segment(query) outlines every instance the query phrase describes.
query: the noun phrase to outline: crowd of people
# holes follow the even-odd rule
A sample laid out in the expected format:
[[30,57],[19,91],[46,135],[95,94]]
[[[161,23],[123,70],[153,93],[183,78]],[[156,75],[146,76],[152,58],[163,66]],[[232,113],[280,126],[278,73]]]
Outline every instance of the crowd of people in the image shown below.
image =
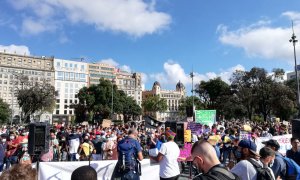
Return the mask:
[[[118,160],[112,179],[139,179],[141,171],[140,161],[146,158],[158,163],[160,167],[159,175],[162,180],[166,179],[170,180],[177,179],[187,165],[193,165],[194,169],[194,179],[231,179],[254,180],[258,179],[259,172],[262,168],[269,179],[287,179],[287,167],[285,159],[279,152],[280,145],[277,141],[272,139],[273,136],[291,134],[291,125],[285,122],[255,122],[243,120],[233,120],[231,121],[220,121],[211,126],[205,125],[202,128],[201,133],[192,133],[191,138],[193,146],[191,150],[191,155],[183,162],[179,163],[178,160],[181,146],[175,142],[176,133],[168,127],[160,126],[156,128],[148,128],[143,124],[136,124],[114,125],[107,127],[102,127],[102,125],[84,125],[80,124],[73,126],[69,126],[62,124],[54,124],[50,131],[49,150],[40,154],[38,158],[40,162],[61,161],[87,161]],[[0,178],[3,179],[13,172],[17,172],[16,168],[27,168],[37,159],[28,154],[28,137],[29,131],[27,126],[3,126],[0,130],[0,171],[5,170]],[[291,138],[292,149],[286,151],[286,156],[293,160],[300,166],[299,138]],[[255,142],[258,137],[268,137],[272,140],[265,142],[265,146],[259,150]],[[249,133],[250,137],[246,139],[241,139],[241,133],[245,131]]]

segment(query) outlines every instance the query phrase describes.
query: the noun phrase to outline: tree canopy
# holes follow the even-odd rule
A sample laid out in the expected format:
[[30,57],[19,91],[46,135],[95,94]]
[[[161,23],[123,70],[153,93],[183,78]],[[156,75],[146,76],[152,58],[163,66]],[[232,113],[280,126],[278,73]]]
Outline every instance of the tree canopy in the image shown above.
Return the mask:
[[1,124],[5,124],[9,122],[10,116],[11,115],[11,111],[8,104],[7,103],[3,101],[4,100],[0,98],[0,122]]

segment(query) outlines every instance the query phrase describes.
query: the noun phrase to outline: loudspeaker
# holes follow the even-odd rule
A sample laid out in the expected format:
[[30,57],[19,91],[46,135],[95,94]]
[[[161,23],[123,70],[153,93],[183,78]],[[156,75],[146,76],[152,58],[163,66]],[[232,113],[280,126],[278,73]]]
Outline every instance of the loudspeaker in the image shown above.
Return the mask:
[[193,117],[193,107],[191,106],[187,106],[186,109],[186,113],[187,117]]
[[300,119],[293,119],[292,122],[292,137],[299,138],[300,138]]
[[168,121],[166,121],[165,124],[165,128],[169,127],[170,129],[171,130],[176,133],[175,139],[174,140],[177,144],[181,146],[182,145],[184,145],[184,131],[185,127],[184,126],[184,122]]
[[47,123],[31,123],[29,126],[28,146],[28,153],[33,155],[34,154],[39,154],[42,152],[43,152],[47,153],[49,150],[50,130],[50,125]]

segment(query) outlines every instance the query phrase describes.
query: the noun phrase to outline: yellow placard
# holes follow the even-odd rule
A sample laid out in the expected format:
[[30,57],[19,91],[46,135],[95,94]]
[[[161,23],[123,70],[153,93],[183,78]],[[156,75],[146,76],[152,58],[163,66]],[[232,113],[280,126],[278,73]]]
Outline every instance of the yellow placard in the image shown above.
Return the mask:
[[191,142],[191,130],[185,130],[184,133],[184,142]]

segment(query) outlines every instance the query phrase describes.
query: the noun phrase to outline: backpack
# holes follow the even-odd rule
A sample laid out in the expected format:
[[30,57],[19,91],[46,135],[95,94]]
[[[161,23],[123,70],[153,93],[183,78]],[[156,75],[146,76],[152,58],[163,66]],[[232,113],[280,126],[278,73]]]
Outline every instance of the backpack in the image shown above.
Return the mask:
[[285,157],[283,157],[284,160],[286,164],[286,178],[292,177],[296,177],[297,180],[299,180],[300,178],[300,167],[293,159]]
[[123,172],[131,170],[136,170],[137,164],[137,156],[136,152],[137,150],[133,143],[133,139],[128,138],[124,138],[126,139],[120,141],[117,148],[119,154],[118,161],[118,170],[119,172]]
[[248,159],[249,162],[253,165],[257,172],[257,180],[273,180],[273,179],[272,175],[270,171],[273,171],[271,170],[267,167],[263,167],[258,163],[254,160],[252,159]]
[[202,174],[193,178],[193,180],[240,180],[240,178],[235,174],[229,171],[222,167],[213,167],[208,173],[204,174]]

